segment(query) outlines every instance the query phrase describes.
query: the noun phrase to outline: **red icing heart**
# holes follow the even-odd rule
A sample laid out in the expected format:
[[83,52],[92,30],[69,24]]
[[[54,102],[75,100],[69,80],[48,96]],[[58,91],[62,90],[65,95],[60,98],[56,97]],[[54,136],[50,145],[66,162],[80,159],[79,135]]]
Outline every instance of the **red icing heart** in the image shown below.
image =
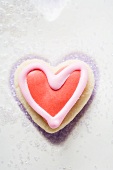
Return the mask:
[[[75,91],[79,82],[80,76],[80,71],[75,70],[77,71],[72,72],[63,85],[59,90],[53,90],[50,86],[48,82],[47,78],[43,71],[39,70],[33,70],[35,71],[31,71],[27,76],[27,82],[29,90],[31,94],[31,95],[37,104],[43,108],[46,112],[52,116],[54,116],[61,110],[71,97]],[[57,73],[57,75],[59,71],[61,71],[60,69]]]

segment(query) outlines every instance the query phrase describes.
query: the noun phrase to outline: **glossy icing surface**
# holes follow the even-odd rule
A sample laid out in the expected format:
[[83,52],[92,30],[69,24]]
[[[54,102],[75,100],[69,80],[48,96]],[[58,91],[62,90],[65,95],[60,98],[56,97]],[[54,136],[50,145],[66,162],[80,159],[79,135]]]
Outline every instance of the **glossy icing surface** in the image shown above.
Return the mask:
[[75,71],[72,73],[70,75],[60,89],[56,90],[52,89],[49,84],[46,75],[40,70],[33,70],[35,71],[31,71],[27,76],[27,82],[29,90],[31,94],[31,95],[37,104],[41,107],[52,116],[54,116],[61,110],[71,97],[76,89],[77,86],[80,78],[80,71]]
[[[23,69],[19,76],[19,85],[22,93],[25,99],[31,107],[47,121],[50,127],[54,129],[55,128],[59,127],[63,120],[70,110],[72,108],[79,98],[84,90],[86,86],[88,78],[87,68],[86,68],[85,64],[82,63],[78,61],[77,63],[72,64],[68,66],[58,73],[56,75],[50,71],[47,65],[42,63],[36,63],[30,64]],[[52,90],[56,91],[63,87],[69,77],[72,76],[75,71],[80,71],[80,76],[78,84],[73,93],[71,97],[64,106],[54,117],[52,116],[38,104],[37,103],[33,98],[33,96],[31,95],[29,87],[31,87],[27,83],[27,77],[29,80],[29,74],[36,70],[39,70],[45,74],[47,78],[48,82],[49,85]]]

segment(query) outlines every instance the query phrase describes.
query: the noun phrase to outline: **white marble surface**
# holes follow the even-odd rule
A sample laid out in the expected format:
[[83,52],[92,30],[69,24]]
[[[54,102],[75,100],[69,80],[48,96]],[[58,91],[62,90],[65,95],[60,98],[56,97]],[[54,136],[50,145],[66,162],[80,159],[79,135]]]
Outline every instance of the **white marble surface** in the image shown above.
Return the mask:
[[[113,170],[113,89],[113,66],[113,0],[71,0],[67,2],[58,15],[51,19],[51,15],[39,11],[37,2],[34,0],[32,4],[29,0],[1,0],[0,3],[0,74],[1,72],[0,81],[0,170],[38,170],[36,169],[45,170],[98,170]],[[21,58],[28,55],[38,55],[50,60],[53,65],[65,57],[64,56],[72,52],[78,52],[78,51],[86,54],[92,57],[96,61],[100,74],[99,86],[95,98],[85,114],[77,123],[64,142],[57,144],[52,143],[39,132],[25,116],[16,103],[11,93],[9,85],[9,78],[11,69],[14,63]]]

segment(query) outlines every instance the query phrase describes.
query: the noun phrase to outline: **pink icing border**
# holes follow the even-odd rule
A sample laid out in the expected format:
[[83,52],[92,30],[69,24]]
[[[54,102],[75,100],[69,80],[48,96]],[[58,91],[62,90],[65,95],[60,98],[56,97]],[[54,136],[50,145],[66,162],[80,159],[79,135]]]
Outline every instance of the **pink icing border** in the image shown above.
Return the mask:
[[[54,129],[60,126],[65,117],[77,101],[83,92],[86,86],[88,78],[88,72],[86,67],[85,64],[82,63],[78,61],[77,63],[74,63],[70,65],[65,68],[59,73],[55,75],[55,74],[50,71],[46,64],[42,63],[33,63],[26,66],[21,72],[19,76],[19,86],[24,97],[30,106],[40,115],[47,120],[48,123],[51,128]],[[66,104],[59,112],[58,114],[53,117],[47,113],[47,112],[36,103],[32,97],[28,88],[27,82],[26,78],[28,73],[37,69],[42,70],[46,75],[51,88],[55,90],[57,90],[61,87],[72,72],[76,70],[81,70],[81,76],[77,87],[74,93],[67,103]]]

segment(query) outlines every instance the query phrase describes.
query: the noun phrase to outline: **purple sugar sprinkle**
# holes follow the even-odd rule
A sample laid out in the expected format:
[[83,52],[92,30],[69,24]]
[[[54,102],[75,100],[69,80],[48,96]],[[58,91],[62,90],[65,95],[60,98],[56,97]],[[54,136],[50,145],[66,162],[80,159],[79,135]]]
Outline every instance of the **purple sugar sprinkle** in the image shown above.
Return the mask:
[[26,116],[40,132],[42,135],[52,143],[55,144],[60,144],[60,143],[65,141],[70,133],[76,125],[79,120],[84,114],[85,113],[92,102],[96,93],[97,88],[99,83],[99,71],[97,65],[96,66],[95,61],[86,55],[81,53],[73,53],[68,55],[63,59],[64,60],[58,62],[56,65],[64,61],[72,59],[78,59],[87,63],[92,69],[94,74],[95,80],[95,84],[93,92],[89,100],[82,110],[79,113],[68,125],[61,130],[53,134],[51,134],[46,132],[35,123],[22,104],[17,97],[16,94],[14,83],[14,74],[18,66],[24,61],[28,59],[40,59],[45,61],[51,64],[51,62],[41,57],[33,56],[28,56],[23,58],[16,62],[12,68],[10,76],[10,86],[12,94],[20,108],[25,114]]

